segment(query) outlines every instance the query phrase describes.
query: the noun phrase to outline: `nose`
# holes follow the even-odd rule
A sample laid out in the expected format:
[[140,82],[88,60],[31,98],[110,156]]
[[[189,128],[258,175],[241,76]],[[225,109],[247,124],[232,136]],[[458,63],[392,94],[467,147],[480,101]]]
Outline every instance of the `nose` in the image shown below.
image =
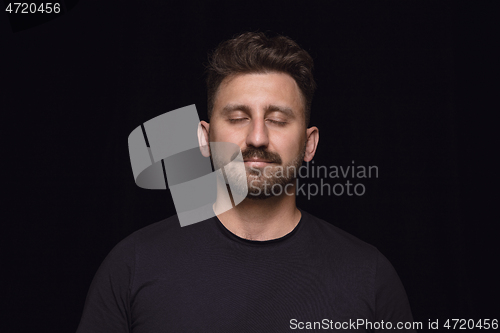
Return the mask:
[[246,139],[246,146],[253,146],[257,148],[260,147],[267,147],[269,143],[268,130],[265,124],[264,120],[257,120],[253,119]]

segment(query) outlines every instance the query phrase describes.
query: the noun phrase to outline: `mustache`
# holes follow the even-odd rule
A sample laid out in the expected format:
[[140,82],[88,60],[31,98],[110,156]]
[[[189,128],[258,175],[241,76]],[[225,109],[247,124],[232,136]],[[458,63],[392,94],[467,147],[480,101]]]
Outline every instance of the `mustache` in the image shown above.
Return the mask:
[[282,162],[281,158],[279,154],[267,151],[266,150],[253,147],[248,147],[248,148],[243,151],[242,150],[242,155],[243,159],[256,158],[263,159],[268,161],[272,163],[282,164]]

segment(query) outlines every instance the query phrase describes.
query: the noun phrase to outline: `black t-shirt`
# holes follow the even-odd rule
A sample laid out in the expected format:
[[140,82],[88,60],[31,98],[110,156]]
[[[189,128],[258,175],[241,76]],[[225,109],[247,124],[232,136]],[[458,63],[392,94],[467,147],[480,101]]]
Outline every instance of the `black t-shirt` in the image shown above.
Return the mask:
[[90,287],[77,333],[152,332],[242,332],[338,331],[344,329],[350,332],[386,331],[390,323],[394,329],[399,325],[411,323],[412,317],[406,294],[398,276],[389,261],[374,247],[300,209],[303,217],[293,231],[278,239],[263,241],[246,240],[233,234],[215,217],[189,226],[181,227],[176,215],[135,232],[116,245],[100,266]]

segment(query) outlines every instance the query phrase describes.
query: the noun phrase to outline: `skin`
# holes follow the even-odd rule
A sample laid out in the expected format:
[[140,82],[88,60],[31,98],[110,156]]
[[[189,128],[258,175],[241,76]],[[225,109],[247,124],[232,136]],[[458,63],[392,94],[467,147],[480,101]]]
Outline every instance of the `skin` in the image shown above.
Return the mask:
[[[291,164],[303,153],[305,162],[312,161],[319,141],[319,131],[317,127],[306,128],[303,97],[295,80],[289,74],[273,72],[264,74],[258,73],[244,74],[228,77],[222,82],[217,93],[210,123],[201,120],[198,133],[200,149],[207,158],[210,154],[207,142],[229,142],[237,144],[244,154],[246,149],[254,148],[263,149],[271,156],[281,158],[281,165]],[[296,208],[295,183],[286,190],[294,195],[283,194],[259,200],[247,198],[235,207],[217,216],[223,225],[230,231],[241,238],[262,241],[280,238],[292,231],[301,219],[301,212]],[[271,170],[279,165],[272,163],[249,161],[243,153],[246,169],[267,167]],[[268,107],[272,104],[288,111],[281,111]]]

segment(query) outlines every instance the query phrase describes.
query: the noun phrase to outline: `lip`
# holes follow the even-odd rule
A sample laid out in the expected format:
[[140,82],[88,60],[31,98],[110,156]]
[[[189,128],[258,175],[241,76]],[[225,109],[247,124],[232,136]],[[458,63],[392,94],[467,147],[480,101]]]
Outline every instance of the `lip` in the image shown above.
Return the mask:
[[246,162],[262,162],[269,163],[271,162],[266,160],[255,158],[251,159],[247,159],[243,161]]
[[251,166],[254,167],[264,167],[269,165],[272,164],[271,162],[260,159],[251,159],[247,160],[244,160],[245,165]]

